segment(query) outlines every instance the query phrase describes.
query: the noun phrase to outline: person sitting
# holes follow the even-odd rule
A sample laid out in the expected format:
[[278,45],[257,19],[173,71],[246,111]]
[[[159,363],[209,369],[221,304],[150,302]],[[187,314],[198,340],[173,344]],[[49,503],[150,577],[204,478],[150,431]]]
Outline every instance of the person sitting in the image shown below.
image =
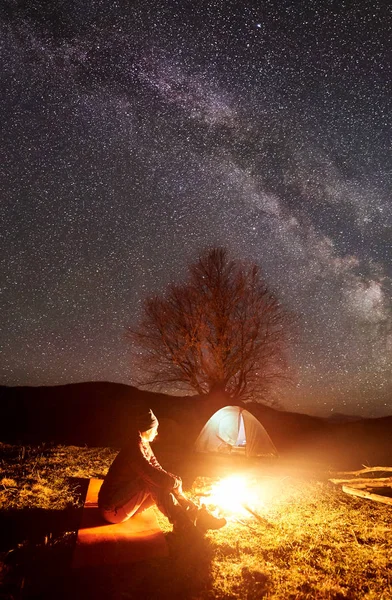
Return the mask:
[[98,497],[98,507],[103,518],[110,523],[119,523],[127,520],[137,513],[155,504],[158,508],[168,519],[173,526],[173,531],[190,531],[194,528],[204,531],[208,529],[219,529],[226,524],[225,518],[217,518],[208,512],[204,506],[200,508],[185,496],[182,487],[182,481],[180,477],[167,471],[160,465],[151,448],[150,443],[156,438],[159,422],[151,409],[137,416],[128,443],[119,453],[111,465],[100,489]]

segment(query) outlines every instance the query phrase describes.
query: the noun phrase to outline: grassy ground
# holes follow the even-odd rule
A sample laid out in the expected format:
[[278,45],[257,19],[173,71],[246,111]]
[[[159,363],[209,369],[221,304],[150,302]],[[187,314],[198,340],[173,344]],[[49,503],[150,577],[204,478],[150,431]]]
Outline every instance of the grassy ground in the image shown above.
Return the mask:
[[[247,475],[257,481],[263,491],[264,505],[257,508],[264,521],[254,519],[230,520],[226,528],[187,540],[166,533],[170,551],[169,557],[151,560],[115,574],[123,582],[121,594],[111,588],[109,573],[94,573],[95,598],[206,600],[214,598],[225,600],[288,599],[363,599],[386,600],[392,598],[392,540],[391,525],[392,507],[346,495],[328,480],[333,474],[317,466],[301,465],[286,461],[278,461],[274,464],[253,463]],[[24,447],[0,445],[1,476],[0,484],[0,600],[20,600],[36,598],[88,598],[88,587],[72,594],[66,591],[69,580],[69,566],[87,480],[91,477],[103,477],[116,453],[113,449],[48,446]],[[178,458],[177,467],[194,499],[205,492],[217,479],[235,470],[242,471],[246,463],[242,460],[193,464],[184,471]],[[158,516],[163,530],[169,532],[170,526],[164,517]]]

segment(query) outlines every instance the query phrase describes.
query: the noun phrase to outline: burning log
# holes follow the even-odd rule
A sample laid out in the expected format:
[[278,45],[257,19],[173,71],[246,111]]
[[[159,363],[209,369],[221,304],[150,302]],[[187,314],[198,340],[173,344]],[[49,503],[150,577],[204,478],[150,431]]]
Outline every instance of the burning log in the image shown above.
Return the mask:
[[203,494],[197,494],[202,502],[215,509],[219,509],[224,514],[239,522],[239,518],[243,519],[250,516],[254,517],[259,522],[271,528],[271,524],[255,510],[255,506],[264,505],[261,496],[263,496],[263,489],[256,483],[240,476],[232,476],[219,481],[209,487]]

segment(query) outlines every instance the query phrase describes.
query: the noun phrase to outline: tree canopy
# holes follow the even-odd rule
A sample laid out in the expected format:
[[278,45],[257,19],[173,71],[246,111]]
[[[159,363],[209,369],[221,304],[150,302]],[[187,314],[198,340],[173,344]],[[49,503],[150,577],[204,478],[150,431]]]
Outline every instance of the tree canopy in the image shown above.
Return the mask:
[[244,400],[267,400],[272,388],[280,381],[287,379],[287,366],[286,355],[289,337],[294,319],[292,314],[285,310],[262,278],[259,266],[230,259],[225,248],[206,249],[189,268],[188,279],[183,283],[170,285],[162,296],[155,295],[145,300],[141,318],[136,328],[128,330],[135,357],[136,371],[134,379],[138,385],[162,391],[207,394],[218,387],[234,398]]

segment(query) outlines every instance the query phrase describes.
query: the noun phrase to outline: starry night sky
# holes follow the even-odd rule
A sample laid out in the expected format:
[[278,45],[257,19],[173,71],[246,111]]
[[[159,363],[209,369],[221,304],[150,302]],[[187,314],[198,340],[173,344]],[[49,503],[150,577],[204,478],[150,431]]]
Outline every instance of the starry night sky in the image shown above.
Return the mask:
[[4,385],[48,385],[89,380],[130,381],[131,369],[125,328],[137,319],[144,295],[163,290],[169,281],[183,279],[187,266],[205,246],[225,245],[233,257],[258,261],[272,290],[300,317],[298,336],[291,350],[297,385],[281,393],[285,409],[326,415],[333,411],[372,416],[392,414],[392,277],[391,124],[392,7],[378,0],[268,1],[165,1],[67,0],[27,1],[5,0],[1,9],[1,144],[0,179],[1,251],[0,255],[1,321],[0,383]]

